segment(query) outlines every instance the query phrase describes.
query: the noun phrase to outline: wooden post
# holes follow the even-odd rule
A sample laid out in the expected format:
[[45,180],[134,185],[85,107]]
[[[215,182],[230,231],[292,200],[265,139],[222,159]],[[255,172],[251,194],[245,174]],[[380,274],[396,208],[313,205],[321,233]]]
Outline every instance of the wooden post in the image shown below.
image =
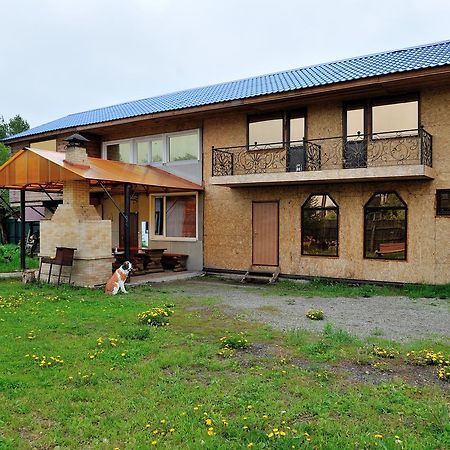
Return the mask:
[[130,187],[131,187],[129,183],[125,183],[124,186],[124,242],[125,260],[128,261],[130,260],[130,225],[129,221],[130,213]]
[[21,270],[24,271],[26,270],[26,252],[25,241],[26,237],[25,228],[25,190],[21,189],[20,192],[20,249],[20,260]]

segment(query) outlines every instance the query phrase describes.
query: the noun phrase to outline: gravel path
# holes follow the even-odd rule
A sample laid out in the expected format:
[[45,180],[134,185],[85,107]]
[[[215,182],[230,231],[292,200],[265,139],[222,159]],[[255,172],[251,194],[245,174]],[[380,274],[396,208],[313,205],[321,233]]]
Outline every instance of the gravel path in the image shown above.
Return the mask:
[[397,341],[405,341],[433,336],[443,336],[450,341],[450,301],[441,299],[412,299],[405,297],[334,298],[309,298],[286,296],[267,296],[264,291],[266,287],[196,279],[192,280],[167,284],[163,288],[176,295],[185,295],[217,298],[221,304],[251,319],[269,324],[275,328],[284,330],[303,329],[318,332],[323,331],[324,321],[313,321],[305,317],[306,311],[312,308],[324,310],[325,320],[330,322],[338,328],[344,329],[356,336],[363,337],[373,335]]

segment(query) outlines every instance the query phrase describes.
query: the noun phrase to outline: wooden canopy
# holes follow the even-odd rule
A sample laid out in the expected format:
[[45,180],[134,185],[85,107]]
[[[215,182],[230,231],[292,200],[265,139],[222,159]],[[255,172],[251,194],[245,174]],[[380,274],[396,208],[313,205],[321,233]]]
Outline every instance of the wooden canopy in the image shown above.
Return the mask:
[[64,181],[83,180],[89,180],[93,187],[100,184],[113,185],[128,183],[143,187],[146,191],[163,192],[192,191],[203,190],[202,186],[152,166],[144,166],[88,157],[89,167],[70,163],[65,160],[65,153],[31,148],[24,148],[14,155],[0,167],[0,188],[31,190],[39,191],[43,189],[50,191],[61,190]]

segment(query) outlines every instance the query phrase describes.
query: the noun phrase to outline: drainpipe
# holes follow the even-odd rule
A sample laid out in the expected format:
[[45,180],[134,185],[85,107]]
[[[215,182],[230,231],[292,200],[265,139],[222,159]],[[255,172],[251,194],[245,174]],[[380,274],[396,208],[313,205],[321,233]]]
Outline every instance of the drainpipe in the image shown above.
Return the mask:
[[130,211],[130,187],[131,187],[129,183],[125,183],[124,186],[124,242],[125,260],[130,261],[130,225],[129,221]]
[[25,190],[21,188],[20,193],[20,249],[20,262],[21,270],[24,271],[26,270],[25,237],[25,223],[26,225],[25,218]]

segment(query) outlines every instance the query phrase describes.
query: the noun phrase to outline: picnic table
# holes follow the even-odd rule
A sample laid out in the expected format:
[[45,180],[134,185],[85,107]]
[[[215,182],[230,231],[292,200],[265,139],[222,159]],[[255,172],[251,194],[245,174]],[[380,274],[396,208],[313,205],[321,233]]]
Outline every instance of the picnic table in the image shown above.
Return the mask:
[[[139,275],[149,273],[155,273],[164,271],[161,261],[165,248],[156,248],[132,247],[130,250],[130,258],[134,271],[134,275]],[[114,271],[125,261],[125,253],[124,248],[120,248],[113,249],[113,253],[117,261],[113,265]]]

